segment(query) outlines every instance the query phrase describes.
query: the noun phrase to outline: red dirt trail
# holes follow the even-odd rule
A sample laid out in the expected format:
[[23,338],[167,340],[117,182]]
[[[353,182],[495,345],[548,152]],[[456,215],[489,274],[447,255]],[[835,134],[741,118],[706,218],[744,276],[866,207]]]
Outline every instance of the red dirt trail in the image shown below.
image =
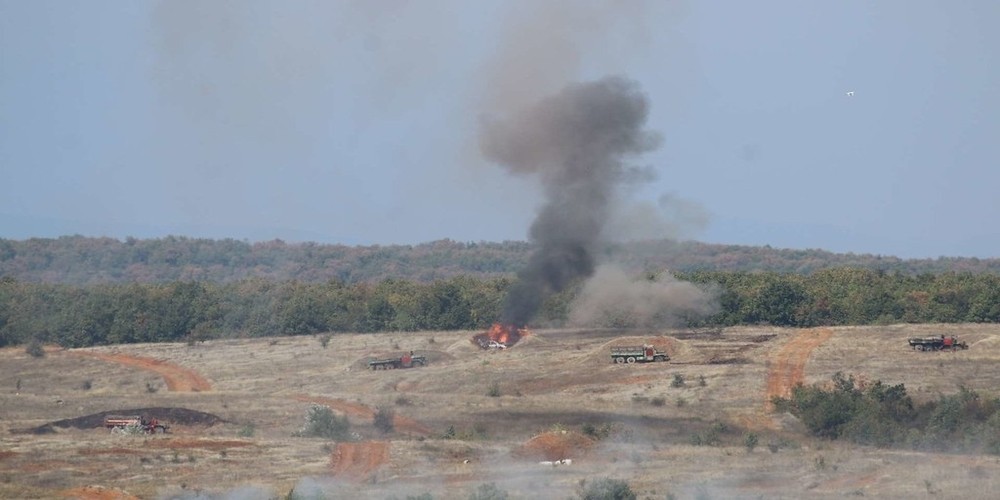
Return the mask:
[[772,409],[771,401],[774,396],[787,397],[791,395],[792,388],[799,384],[804,382],[804,373],[806,364],[814,349],[818,347],[826,341],[833,335],[833,331],[828,328],[817,328],[813,329],[799,330],[795,337],[781,348],[772,358],[767,380],[767,392],[765,402],[766,409]]
[[119,354],[108,354],[86,351],[70,351],[75,355],[85,356],[125,365],[156,373],[163,378],[169,391],[176,392],[202,392],[211,390],[211,383],[195,371],[157,359]]
[[790,396],[792,390],[796,385],[804,382],[805,367],[814,349],[818,347],[832,336],[833,332],[829,328],[799,329],[793,338],[769,357],[770,367],[767,374],[766,391],[763,405],[740,416],[741,424],[750,429],[776,429],[779,424],[772,416],[774,408],[772,400],[775,396],[786,397]]

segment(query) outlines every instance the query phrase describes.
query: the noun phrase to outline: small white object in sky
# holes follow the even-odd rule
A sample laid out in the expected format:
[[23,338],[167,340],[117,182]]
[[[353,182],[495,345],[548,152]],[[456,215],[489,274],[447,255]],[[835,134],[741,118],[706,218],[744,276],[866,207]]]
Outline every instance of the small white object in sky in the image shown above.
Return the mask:
[[854,91],[849,91],[845,94],[849,97],[853,97],[854,95]]

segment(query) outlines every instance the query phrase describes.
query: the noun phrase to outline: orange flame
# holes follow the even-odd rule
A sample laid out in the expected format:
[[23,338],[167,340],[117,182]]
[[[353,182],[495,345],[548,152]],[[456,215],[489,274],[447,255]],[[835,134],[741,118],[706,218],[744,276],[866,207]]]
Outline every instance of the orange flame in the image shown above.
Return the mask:
[[476,335],[472,338],[472,342],[484,348],[489,348],[489,341],[495,341],[505,345],[506,347],[510,347],[517,343],[523,337],[531,333],[525,326],[520,328],[512,324],[494,323],[488,331]]

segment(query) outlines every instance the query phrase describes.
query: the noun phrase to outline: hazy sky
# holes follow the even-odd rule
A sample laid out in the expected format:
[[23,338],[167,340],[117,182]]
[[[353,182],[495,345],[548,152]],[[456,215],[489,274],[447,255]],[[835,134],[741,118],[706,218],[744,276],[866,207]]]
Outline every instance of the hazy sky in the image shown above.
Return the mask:
[[461,241],[524,240],[545,194],[534,177],[514,174],[482,159],[477,135],[483,123],[575,84],[614,75],[634,81],[650,102],[646,128],[661,135],[660,146],[637,160],[657,177],[623,195],[624,234],[643,237],[676,237],[711,242],[917,257],[958,256],[1000,257],[1000,22],[1000,3],[993,0],[573,1],[358,0],[276,1],[0,0],[0,237],[18,239],[76,234],[147,238],[172,234],[199,237],[357,244],[411,244],[446,238]]

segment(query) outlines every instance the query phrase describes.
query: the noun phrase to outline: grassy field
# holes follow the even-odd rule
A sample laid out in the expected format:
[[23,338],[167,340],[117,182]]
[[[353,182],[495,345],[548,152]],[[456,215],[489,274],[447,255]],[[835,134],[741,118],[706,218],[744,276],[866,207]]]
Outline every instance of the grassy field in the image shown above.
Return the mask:
[[[720,330],[652,330],[647,331],[537,330],[506,351],[482,351],[469,340],[476,332],[424,332],[412,334],[335,334],[324,348],[319,336],[216,341],[193,344],[147,344],[68,350],[48,348],[44,357],[30,357],[23,348],[0,349],[0,498],[199,498],[228,494],[227,498],[282,498],[290,492],[334,498],[388,498],[429,493],[436,498],[466,498],[480,485],[493,482],[516,498],[573,498],[594,478],[608,477],[627,481],[640,498],[842,498],[847,495],[886,498],[1000,498],[1000,457],[874,449],[809,438],[794,417],[769,411],[769,396],[786,393],[793,384],[825,381],[838,371],[865,379],[904,385],[918,402],[957,392],[960,385],[994,398],[1000,391],[1000,325],[900,325],[800,330],[753,326]],[[188,409],[221,419],[221,423],[173,422],[168,434],[133,436],[112,433],[101,427],[53,426],[51,432],[31,431],[52,422],[138,408]],[[348,417],[354,438],[340,443],[319,438],[295,437],[311,404],[323,404]],[[670,353],[671,362],[623,365],[610,363],[609,346],[652,342]],[[907,336],[955,335],[971,344],[969,351],[916,353],[906,345]],[[430,359],[427,367],[382,371],[366,370],[368,359],[411,350]],[[394,411],[394,430],[385,434],[372,424],[379,408]],[[744,444],[747,432],[757,434],[760,444],[751,451]],[[710,437],[719,439],[713,446],[692,444]]]

